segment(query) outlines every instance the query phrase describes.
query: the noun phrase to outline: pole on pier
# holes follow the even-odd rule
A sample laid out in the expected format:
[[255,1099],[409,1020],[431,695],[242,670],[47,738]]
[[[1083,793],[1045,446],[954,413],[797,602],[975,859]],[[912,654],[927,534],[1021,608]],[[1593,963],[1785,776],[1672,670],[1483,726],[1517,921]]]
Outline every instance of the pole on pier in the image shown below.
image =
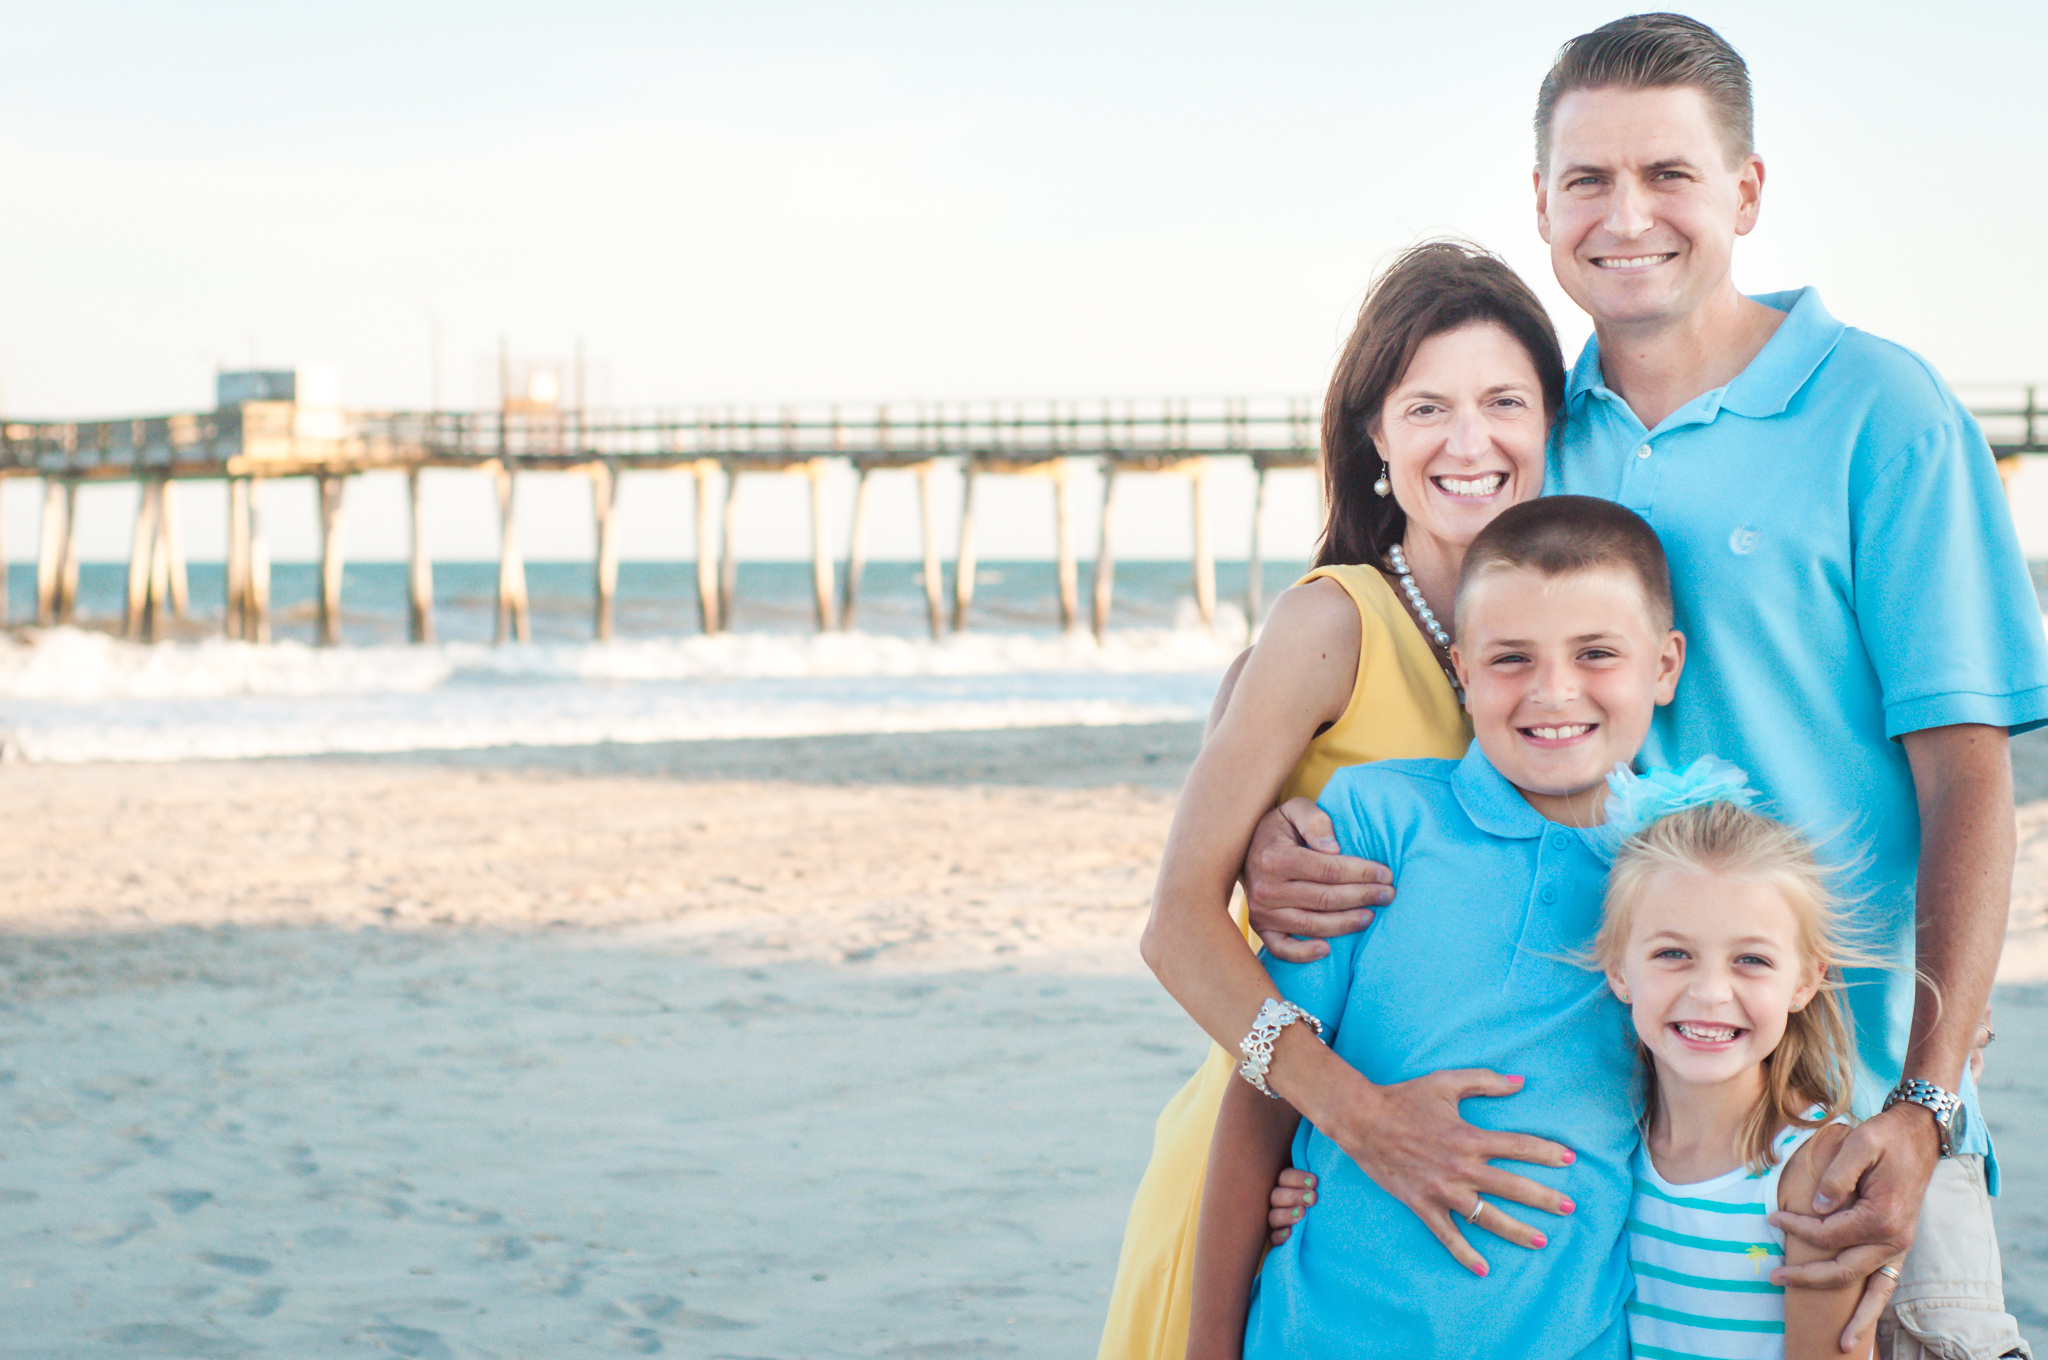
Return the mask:
[[[616,459],[607,459],[590,465],[596,536],[595,592],[595,636],[598,641],[609,641],[614,633],[616,591],[618,572],[618,548],[615,530],[619,475]],[[579,347],[579,399],[581,379],[581,352]]]
[[1262,606],[1263,534],[1266,503],[1268,470],[1264,462],[1254,459],[1255,481],[1245,603],[1248,641],[1256,641],[1259,629],[1259,614]]
[[161,514],[163,481],[152,478],[143,482],[132,541],[124,616],[124,636],[132,640],[141,640],[150,624],[149,598],[159,521]]
[[737,565],[736,556],[736,497],[740,472],[735,464],[725,467],[726,478],[720,534],[720,548],[718,562],[718,613],[721,628],[730,625],[736,588]]
[[938,547],[936,491],[933,481],[937,463],[928,461],[917,466],[922,530],[924,585],[928,608],[929,627],[934,641],[942,635],[942,573]]
[[1193,583],[1200,616],[1205,625],[1213,624],[1216,602],[1215,572],[1207,509],[1208,459],[1196,458],[1189,465],[1194,546]]
[[407,473],[411,531],[408,579],[409,635],[412,642],[425,645],[434,641],[432,563],[427,551],[422,502],[422,468],[412,467]]
[[167,569],[168,599],[173,615],[181,621],[190,615],[189,577],[177,505],[176,483],[166,480],[163,491],[161,550]]
[[712,496],[712,480],[717,469],[716,460],[699,459],[693,465],[696,487],[697,530],[695,547],[700,631],[707,635],[720,631],[722,617],[719,598],[716,558],[713,551],[714,523]]
[[497,608],[494,642],[502,644],[509,635],[523,643],[531,640],[530,614],[523,561],[516,541],[514,471],[508,460],[495,463],[495,478],[500,514],[501,534]]
[[812,459],[805,468],[810,484],[814,588],[817,622],[820,631],[830,630],[835,627],[834,608],[834,562],[826,516],[828,465],[825,459]]
[[865,464],[855,464],[856,481],[852,519],[850,528],[847,572],[843,587],[840,615],[840,628],[850,632],[854,622],[859,584],[864,566],[865,521],[870,485],[870,470]]
[[1114,571],[1113,534],[1115,495],[1118,482],[1118,469],[1114,458],[1105,458],[1103,473],[1103,495],[1101,515],[1099,548],[1094,581],[1093,624],[1095,637],[1100,642],[1105,636],[1111,610]]
[[77,481],[65,481],[64,535],[59,576],[59,595],[57,607],[57,621],[67,625],[74,618],[77,602],[79,578],[79,557],[77,547],[77,511],[78,485]]
[[971,455],[965,463],[959,546],[956,559],[955,593],[952,625],[955,632],[964,630],[974,591],[976,567],[973,538],[974,491],[977,478],[975,460]]
[[247,635],[249,563],[247,478],[231,477],[227,481],[228,511],[223,622],[225,637],[239,640]]
[[37,598],[36,623],[47,628],[56,623],[61,592],[61,572],[65,532],[66,505],[64,484],[52,476],[44,481],[44,500],[39,528],[37,572]]
[[319,496],[321,565],[318,607],[318,643],[324,646],[338,645],[342,639],[341,596],[343,569],[342,542],[345,478],[335,474],[322,474],[317,479]]

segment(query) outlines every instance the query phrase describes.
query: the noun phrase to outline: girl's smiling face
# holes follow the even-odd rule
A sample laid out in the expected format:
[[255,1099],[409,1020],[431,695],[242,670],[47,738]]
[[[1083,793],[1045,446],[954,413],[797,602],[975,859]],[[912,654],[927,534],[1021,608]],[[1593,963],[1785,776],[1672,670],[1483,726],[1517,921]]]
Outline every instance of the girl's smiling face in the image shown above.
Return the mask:
[[1668,868],[1646,880],[1633,907],[1632,929],[1619,968],[1607,977],[1617,996],[1631,1005],[1636,1032],[1654,1059],[1659,1083],[1704,1087],[1761,1081],[1762,1064],[1783,1039],[1788,1015],[1811,1002],[1821,982],[1821,968],[1799,950],[1797,921],[1782,892],[1763,878],[1726,875],[1705,869]]

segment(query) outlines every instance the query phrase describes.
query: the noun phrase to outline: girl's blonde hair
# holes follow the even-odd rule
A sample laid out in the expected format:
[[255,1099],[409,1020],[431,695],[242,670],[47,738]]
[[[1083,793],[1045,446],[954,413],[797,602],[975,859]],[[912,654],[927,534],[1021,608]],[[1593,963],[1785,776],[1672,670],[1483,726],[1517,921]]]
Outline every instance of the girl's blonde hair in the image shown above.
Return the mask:
[[[1819,968],[1819,990],[1805,1007],[1789,1014],[1783,1039],[1765,1062],[1765,1090],[1744,1122],[1741,1143],[1749,1169],[1761,1175],[1776,1163],[1771,1144],[1783,1126],[1814,1127],[1848,1113],[1853,1083],[1854,1043],[1840,997],[1843,968],[1878,963],[1847,940],[1841,908],[1809,841],[1790,827],[1727,801],[1688,808],[1652,822],[1624,841],[1615,859],[1606,890],[1603,921],[1592,947],[1592,963],[1608,974],[1619,974],[1640,902],[1656,875],[1675,870],[1699,870],[1767,885],[1778,892],[1792,912],[1800,963]],[[1645,1129],[1657,1103],[1655,1064],[1638,1038],[1638,1055],[1645,1081]]]

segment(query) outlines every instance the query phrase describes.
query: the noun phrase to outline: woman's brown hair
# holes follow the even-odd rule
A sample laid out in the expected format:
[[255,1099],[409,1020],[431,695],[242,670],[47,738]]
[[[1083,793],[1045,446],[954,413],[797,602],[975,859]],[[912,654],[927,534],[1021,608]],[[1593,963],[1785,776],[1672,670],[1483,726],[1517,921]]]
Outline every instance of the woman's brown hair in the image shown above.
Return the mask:
[[1435,239],[1407,249],[1374,280],[1333,375],[1325,401],[1322,436],[1322,460],[1327,512],[1314,566],[1376,562],[1405,532],[1405,516],[1393,498],[1376,496],[1371,488],[1386,467],[1372,439],[1387,394],[1401,381],[1421,344],[1434,336],[1475,323],[1496,323],[1523,346],[1540,381],[1546,416],[1554,419],[1563,405],[1566,379],[1561,350],[1548,314],[1533,292],[1502,259],[1470,243]]

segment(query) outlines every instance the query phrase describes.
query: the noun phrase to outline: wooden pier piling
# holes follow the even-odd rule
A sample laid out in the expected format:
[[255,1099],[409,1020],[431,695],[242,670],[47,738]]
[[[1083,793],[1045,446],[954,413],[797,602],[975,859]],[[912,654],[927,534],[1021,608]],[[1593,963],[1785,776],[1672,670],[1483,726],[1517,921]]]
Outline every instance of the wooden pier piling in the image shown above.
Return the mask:
[[157,611],[151,608],[151,591],[156,565],[159,528],[162,517],[164,478],[152,477],[143,481],[131,543],[123,632],[131,640],[156,641]]
[[227,483],[228,508],[223,617],[225,635],[231,639],[247,639],[250,634],[249,599],[250,562],[248,497],[249,478],[231,476]]
[[509,636],[522,643],[531,641],[531,620],[523,560],[517,543],[515,513],[515,473],[509,461],[499,461],[494,472],[500,516],[500,555],[494,643],[502,644]]
[[834,560],[827,521],[827,504],[829,465],[825,459],[813,459],[804,466],[810,488],[813,580],[817,625],[821,632],[833,629],[835,622]]
[[715,521],[712,485],[719,466],[714,459],[699,459],[689,465],[695,479],[696,497],[696,526],[695,559],[700,633],[708,635],[717,633],[722,626],[723,615],[721,607],[718,570],[719,558],[714,551]]
[[271,563],[263,517],[263,478],[252,477],[247,480],[246,495],[248,570],[244,637],[253,642],[268,643],[271,639],[270,601]]
[[44,478],[44,498],[39,529],[37,575],[37,625],[46,627],[56,625],[62,614],[62,574],[71,507],[75,500],[75,485],[55,478]]
[[344,498],[346,479],[342,476],[323,474],[317,478],[320,525],[320,575],[317,613],[318,643],[323,646],[340,645],[342,634],[341,598],[343,578],[343,546]]
[[865,519],[872,468],[865,464],[857,464],[853,511],[848,543],[848,554],[839,619],[841,630],[850,631],[854,623],[860,579],[865,565]]
[[935,463],[928,461],[917,465],[922,535],[923,581],[927,604],[929,629],[933,640],[938,640],[942,633],[942,598],[943,584],[938,545],[936,494],[934,485]]
[[416,467],[407,472],[410,538],[408,581],[408,608],[409,636],[414,643],[426,644],[435,641],[432,564],[427,550],[422,500],[421,469]]
[[1113,535],[1118,470],[1114,459],[1105,459],[1103,470],[1103,495],[1101,509],[1099,543],[1093,586],[1093,632],[1099,643],[1105,638],[1112,602],[1114,572]]
[[596,536],[594,637],[600,642],[613,638],[615,622],[615,602],[619,560],[615,528],[619,478],[616,461],[604,460],[589,466]]

